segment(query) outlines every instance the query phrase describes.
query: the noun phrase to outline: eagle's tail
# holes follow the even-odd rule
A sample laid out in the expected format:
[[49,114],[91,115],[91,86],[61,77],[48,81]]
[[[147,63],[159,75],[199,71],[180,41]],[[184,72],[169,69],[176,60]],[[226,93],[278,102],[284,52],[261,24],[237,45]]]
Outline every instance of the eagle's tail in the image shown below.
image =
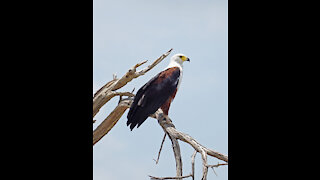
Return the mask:
[[137,107],[136,109],[130,109],[130,110],[127,117],[128,121],[127,122],[127,126],[131,125],[130,126],[130,128],[132,132],[133,128],[137,126],[137,128],[147,119],[149,115],[142,112],[141,113],[141,108]]

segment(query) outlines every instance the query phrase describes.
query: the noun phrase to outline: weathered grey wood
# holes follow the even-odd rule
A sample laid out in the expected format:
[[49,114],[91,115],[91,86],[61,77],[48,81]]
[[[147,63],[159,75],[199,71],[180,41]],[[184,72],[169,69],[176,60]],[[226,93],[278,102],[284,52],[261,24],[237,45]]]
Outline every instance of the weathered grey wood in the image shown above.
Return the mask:
[[192,174],[184,176],[170,177],[158,177],[150,176],[150,175],[148,176],[152,179],[150,180],[159,180],[174,179],[181,179],[185,178],[192,177]]
[[137,64],[128,70],[126,74],[119,79],[116,78],[116,77],[101,88],[94,94],[93,101],[93,117],[97,114],[102,107],[111,99],[116,96],[117,96],[117,93],[113,92],[121,88],[131,81],[135,78],[139,78],[138,77],[143,75],[149,71],[153,68],[169,55],[171,53],[172,49],[170,49],[170,50],[162,55],[152,63],[152,64],[145,68],[139,71],[136,71],[137,68],[147,62],[148,61],[144,61],[142,62]]
[[161,144],[158,154],[157,160],[155,160],[156,164],[158,164],[161,152],[165,139],[167,135],[165,132],[162,142],[161,143]]
[[[202,180],[206,180],[207,179],[208,167],[212,167],[211,166],[207,164],[207,155],[209,155],[224,161],[228,163],[228,156],[227,156],[223,154],[207,148],[199,143],[193,138],[189,135],[181,132],[177,130],[176,129],[171,120],[169,117],[165,117],[161,109],[159,109],[156,113],[151,116],[152,117],[157,119],[159,124],[167,134],[172,142],[173,146],[174,156],[175,154],[176,165],[177,177],[182,175],[182,165],[180,149],[174,148],[178,143],[177,140],[180,140],[185,142],[192,146],[195,150],[195,151],[200,153],[202,158],[203,167],[203,171]],[[191,177],[194,178],[194,169],[193,172]],[[192,169],[193,168],[194,168],[194,163],[193,165]],[[192,161],[194,161],[193,158]]]
[[132,98],[127,99],[121,100],[117,106],[108,116],[93,132],[93,145],[94,145],[104,136],[109,132],[118,121],[124,113],[130,106],[132,102]]
[[160,108],[152,117],[156,117],[157,118],[159,123],[165,131],[173,137],[180,140],[185,142],[192,146],[198,152],[200,152],[205,151],[206,153],[207,154],[223,161],[228,162],[228,156],[208,148],[202,145],[189,135],[185,133],[178,131],[172,123],[172,122],[170,119],[166,121],[161,120],[160,122],[159,119],[160,118],[162,117],[162,112]]
[[[180,147],[179,143],[177,139],[173,137],[169,134],[169,137],[172,143],[172,146],[174,154],[176,165],[176,176],[178,177],[183,175],[183,170],[181,154]],[[178,178],[176,179],[180,180],[183,178]]]
[[198,151],[194,151],[193,155],[191,157],[192,173],[191,172],[192,176],[192,179],[194,180],[195,178],[195,159],[197,152]]
[[[228,156],[208,148],[202,145],[189,135],[181,132],[176,129],[169,117],[164,116],[160,108],[157,112],[150,116],[158,120],[159,125],[160,125],[171,141],[175,159],[176,163],[176,177],[159,177],[149,176],[153,179],[176,179],[181,180],[181,179],[190,177],[194,180],[194,171],[195,157],[197,153],[200,153],[202,158],[203,170],[202,180],[206,180],[209,166],[211,168],[218,167],[221,165],[228,165]],[[124,76],[119,79],[115,76],[111,81],[107,83],[94,94],[93,101],[93,117],[99,112],[100,108],[114,97],[116,96],[120,96],[120,101],[116,107],[108,116],[93,132],[93,146],[110,131],[118,121],[124,113],[131,105],[133,100],[134,94],[129,92],[115,92],[124,86],[133,79],[145,74],[145,73],[149,71],[169,55],[172,50],[171,48],[169,51],[161,56],[150,65],[147,67],[139,71],[136,71],[136,68],[147,62],[147,60],[137,64],[128,70],[128,71]],[[192,168],[192,173],[186,176],[182,176],[182,165],[181,152],[178,140],[180,140],[187,143],[195,149],[195,151],[191,158]],[[226,162],[226,163],[214,165],[207,165],[207,157],[208,155],[216,158]],[[129,96],[126,99],[122,99],[122,96]],[[160,149],[158,157],[159,158],[161,150],[161,147]]]

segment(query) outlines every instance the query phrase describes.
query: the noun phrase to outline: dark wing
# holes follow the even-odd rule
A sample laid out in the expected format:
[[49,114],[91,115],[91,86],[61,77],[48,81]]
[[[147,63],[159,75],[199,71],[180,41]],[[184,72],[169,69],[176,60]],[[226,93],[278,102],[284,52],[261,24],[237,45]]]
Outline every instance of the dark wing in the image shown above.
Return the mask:
[[156,112],[167,100],[176,90],[178,83],[180,75],[180,70],[177,66],[173,68],[170,68],[161,72],[149,81],[142,87],[138,91],[130,108],[129,112],[127,116],[128,120],[127,122],[127,126],[130,125],[131,131],[137,124],[137,128],[152,114]]

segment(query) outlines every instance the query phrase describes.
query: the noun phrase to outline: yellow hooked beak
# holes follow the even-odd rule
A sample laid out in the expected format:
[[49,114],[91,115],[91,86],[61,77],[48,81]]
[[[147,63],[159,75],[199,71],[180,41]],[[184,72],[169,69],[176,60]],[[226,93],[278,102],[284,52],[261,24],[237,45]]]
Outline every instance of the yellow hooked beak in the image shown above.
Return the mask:
[[184,56],[183,56],[180,58],[184,61],[189,61],[190,63],[190,59],[188,57]]

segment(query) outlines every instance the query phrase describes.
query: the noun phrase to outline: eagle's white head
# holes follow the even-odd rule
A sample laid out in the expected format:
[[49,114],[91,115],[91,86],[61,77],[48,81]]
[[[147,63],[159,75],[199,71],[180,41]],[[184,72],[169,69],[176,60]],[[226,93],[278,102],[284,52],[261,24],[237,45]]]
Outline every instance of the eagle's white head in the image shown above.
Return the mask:
[[174,55],[173,55],[170,60],[170,62],[167,68],[174,67],[180,67],[181,70],[183,66],[183,62],[188,61],[190,62],[190,60],[186,55],[179,53]]

